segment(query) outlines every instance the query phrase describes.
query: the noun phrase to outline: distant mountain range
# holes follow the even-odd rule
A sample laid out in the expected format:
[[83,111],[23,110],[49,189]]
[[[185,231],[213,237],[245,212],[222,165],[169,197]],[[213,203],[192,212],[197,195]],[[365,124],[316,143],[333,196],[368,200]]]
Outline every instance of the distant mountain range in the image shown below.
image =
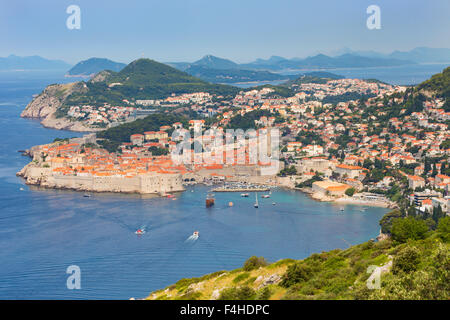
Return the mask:
[[184,71],[193,66],[200,66],[212,69],[221,70],[260,70],[273,71],[292,70],[316,68],[320,69],[358,67],[372,67],[395,66],[415,64],[414,61],[389,58],[366,57],[353,54],[344,54],[339,56],[333,57],[322,54],[318,54],[304,59],[295,58],[289,59],[277,56],[273,56],[266,60],[262,59],[258,59],[253,62],[244,64],[238,64],[230,60],[216,57],[208,55],[199,60],[192,63],[182,62],[167,64]]
[[422,47],[418,47],[408,51],[394,51],[389,54],[380,53],[375,51],[354,51],[348,48],[344,48],[336,52],[336,54],[350,54],[374,58],[388,58],[393,59],[408,60],[413,61],[417,63],[446,63],[450,62],[450,49],[446,48],[436,48]]
[[69,75],[74,76],[90,76],[104,70],[109,70],[113,71],[118,72],[124,68],[127,64],[115,62],[111,60],[103,58],[92,58],[85,60],[78,63],[66,73]]
[[0,70],[6,71],[21,70],[65,70],[70,69],[71,65],[61,60],[51,60],[43,58],[39,56],[30,56],[22,57],[14,55],[10,55],[7,57],[0,57]]

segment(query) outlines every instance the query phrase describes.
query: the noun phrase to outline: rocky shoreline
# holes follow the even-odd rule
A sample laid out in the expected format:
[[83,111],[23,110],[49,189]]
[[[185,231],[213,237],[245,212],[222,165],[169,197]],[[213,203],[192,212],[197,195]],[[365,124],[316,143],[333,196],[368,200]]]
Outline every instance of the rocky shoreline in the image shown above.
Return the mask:
[[88,127],[77,121],[71,121],[66,118],[57,118],[56,115],[57,110],[63,105],[63,103],[67,96],[74,92],[81,92],[86,90],[84,83],[70,83],[68,84],[56,84],[47,86],[42,92],[31,101],[21,113],[21,117],[26,118],[39,119],[42,125],[47,128],[62,130],[67,130],[79,132],[92,132],[101,130],[103,129]]

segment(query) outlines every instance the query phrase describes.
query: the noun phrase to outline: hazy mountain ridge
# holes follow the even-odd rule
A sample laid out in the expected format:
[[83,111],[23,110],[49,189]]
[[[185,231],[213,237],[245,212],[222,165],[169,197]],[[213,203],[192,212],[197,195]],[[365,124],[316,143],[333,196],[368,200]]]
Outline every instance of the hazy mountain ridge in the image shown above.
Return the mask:
[[124,68],[127,64],[117,62],[104,58],[94,58],[96,57],[81,61],[78,63],[67,72],[68,75],[74,76],[78,75],[87,76],[92,75],[104,70],[109,70],[113,71],[118,72]]
[[41,57],[36,55],[34,56],[28,56],[22,57],[14,55],[10,55],[7,57],[0,57],[0,70],[5,70],[9,71],[18,70],[65,70],[70,69],[71,65],[61,60],[52,60]]

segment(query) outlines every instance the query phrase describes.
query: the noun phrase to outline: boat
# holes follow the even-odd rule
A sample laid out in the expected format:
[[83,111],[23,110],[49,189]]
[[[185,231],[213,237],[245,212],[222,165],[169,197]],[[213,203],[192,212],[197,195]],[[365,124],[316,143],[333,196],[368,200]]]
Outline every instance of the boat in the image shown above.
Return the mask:
[[342,207],[341,206],[340,211],[344,211],[344,208]]
[[206,207],[208,208],[213,206],[215,202],[214,195],[212,193],[208,193],[207,197],[206,198]]
[[272,202],[272,205],[276,205],[276,203],[274,202]]
[[268,195],[263,195],[260,197],[265,198],[270,198],[270,195],[266,194]]
[[86,193],[85,193],[84,192],[83,197],[91,197],[91,195]]
[[247,193],[243,193],[242,192],[241,197],[249,197],[249,194]]
[[145,233],[145,229],[138,229],[135,233],[135,234],[140,235],[144,234]]
[[255,208],[258,208],[259,206],[258,202],[257,193],[255,193],[255,197],[256,201],[254,205]]
[[194,231],[193,234],[194,237],[198,237],[199,236],[199,232],[198,231]]
[[171,194],[167,194],[166,197],[169,198],[174,198],[175,196]]

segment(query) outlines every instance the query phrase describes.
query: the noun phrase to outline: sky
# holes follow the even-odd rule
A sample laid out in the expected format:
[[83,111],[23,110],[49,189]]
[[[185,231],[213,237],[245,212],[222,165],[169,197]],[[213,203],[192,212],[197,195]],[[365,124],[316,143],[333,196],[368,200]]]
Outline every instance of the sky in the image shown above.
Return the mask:
[[[21,56],[38,55],[51,59],[59,59],[72,63],[92,57],[103,57],[126,63],[141,57],[151,58],[161,62],[194,61],[207,54],[223,57],[242,63],[276,55],[288,58],[297,57],[302,58],[319,53],[335,54],[345,47],[355,50],[371,50],[386,53],[396,50],[403,51],[422,46],[441,48],[450,48],[450,0],[425,1],[421,0],[270,0],[128,0],[124,1],[104,0],[0,0],[0,57],[15,54]],[[365,12],[369,5],[379,5],[381,13],[381,29],[369,30],[365,24],[369,15]],[[81,29],[70,29],[65,25],[69,15],[65,10],[71,5],[78,5],[81,13]]]

